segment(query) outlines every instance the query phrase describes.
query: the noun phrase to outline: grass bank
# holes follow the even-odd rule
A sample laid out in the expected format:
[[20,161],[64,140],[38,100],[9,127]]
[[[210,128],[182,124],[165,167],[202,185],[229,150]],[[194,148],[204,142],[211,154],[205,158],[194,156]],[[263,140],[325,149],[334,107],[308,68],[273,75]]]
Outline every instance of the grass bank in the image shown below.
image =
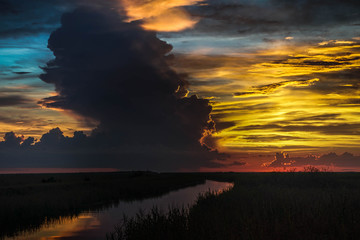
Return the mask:
[[118,173],[89,173],[67,174],[32,174],[0,175],[0,239],[6,236],[13,236],[22,231],[35,230],[43,224],[47,222],[56,221],[59,217],[66,216],[75,216],[86,210],[95,210],[108,207],[122,200],[128,201],[160,196],[170,191],[203,183],[205,182],[205,176],[201,174],[171,173],[133,172],[120,172]]
[[165,239],[170,240],[209,240],[272,239],[281,240],[296,239],[301,240],[324,239],[328,240],[351,239],[360,239],[360,173],[326,173],[322,172],[314,173],[298,173],[244,173],[231,175],[235,183],[234,188],[217,196],[210,193],[200,197],[195,205],[189,209],[174,209],[167,213],[163,213],[155,209],[148,214],[139,214],[136,218],[126,219],[116,227],[114,231],[108,235],[108,239],[119,240]]

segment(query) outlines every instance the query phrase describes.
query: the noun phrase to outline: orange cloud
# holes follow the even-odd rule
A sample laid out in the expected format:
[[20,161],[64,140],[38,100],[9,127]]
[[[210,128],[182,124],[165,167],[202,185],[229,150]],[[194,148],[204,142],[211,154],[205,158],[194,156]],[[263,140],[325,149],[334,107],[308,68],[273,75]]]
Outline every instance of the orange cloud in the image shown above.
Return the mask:
[[168,32],[182,31],[188,28],[192,28],[198,21],[198,19],[191,17],[182,7],[196,4],[202,2],[202,0],[155,0],[151,1],[143,0],[120,0],[120,4],[125,11],[128,16],[128,21],[142,20],[143,24],[142,25],[144,29],[157,31]]

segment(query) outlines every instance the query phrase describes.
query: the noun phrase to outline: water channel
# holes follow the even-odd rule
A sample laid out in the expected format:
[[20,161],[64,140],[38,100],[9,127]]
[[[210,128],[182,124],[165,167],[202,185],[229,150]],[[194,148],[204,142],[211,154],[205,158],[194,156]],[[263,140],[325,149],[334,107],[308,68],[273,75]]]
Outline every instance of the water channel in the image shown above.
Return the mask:
[[158,198],[151,198],[143,200],[128,202],[120,201],[120,203],[109,208],[97,211],[91,211],[83,212],[76,217],[72,217],[61,218],[54,223],[45,225],[35,232],[27,232],[13,238],[4,238],[7,240],[48,240],[52,239],[69,240],[75,239],[80,240],[93,240],[106,239],[106,233],[112,232],[114,230],[114,226],[120,222],[124,214],[129,217],[135,216],[139,212],[140,208],[144,212],[148,211],[155,206],[164,212],[170,207],[175,207],[190,206],[194,204],[198,196],[210,190],[219,194],[223,191],[232,187],[233,183],[220,182],[208,180],[203,184],[170,192]]

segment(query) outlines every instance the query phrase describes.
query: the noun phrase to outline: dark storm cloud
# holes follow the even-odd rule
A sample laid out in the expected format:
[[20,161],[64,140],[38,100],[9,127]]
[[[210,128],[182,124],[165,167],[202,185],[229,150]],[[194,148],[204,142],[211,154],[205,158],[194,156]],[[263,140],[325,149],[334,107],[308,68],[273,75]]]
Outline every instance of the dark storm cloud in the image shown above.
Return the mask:
[[17,12],[13,4],[6,0],[0,0],[0,13],[5,15],[6,14],[16,14]]
[[156,38],[155,33],[142,30],[137,24],[121,22],[123,19],[114,12],[103,10],[107,15],[87,9],[64,15],[62,19],[62,27],[53,32],[49,40],[49,47],[53,52],[56,58],[44,68],[46,74],[41,75],[41,79],[48,83],[54,83],[58,96],[47,98],[42,103],[46,106],[71,110],[83,116],[91,118],[100,122],[97,131],[111,132],[120,131],[124,142],[146,142],[150,141],[177,145],[181,142],[185,145],[201,138],[203,130],[213,128],[208,124],[211,108],[208,104],[208,100],[199,99],[195,96],[188,98],[182,98],[186,93],[185,87],[189,84],[168,66],[165,55],[171,51],[172,46]]
[[73,137],[66,137],[59,128],[55,128],[42,136],[40,141],[36,142],[34,138],[30,137],[26,138],[17,136],[12,132],[5,134],[6,141],[0,142],[0,163],[3,168],[16,168],[21,167],[44,168],[116,168],[124,170],[152,170],[161,171],[194,170],[201,166],[210,167],[215,167],[222,164],[208,162],[215,157],[220,160],[228,155],[211,153],[205,147],[202,151],[195,147],[195,149],[180,149],[170,148],[166,146],[150,144],[146,145],[131,145],[127,144],[109,146],[99,145],[99,139],[87,136],[81,132],[74,132]]
[[2,96],[0,94],[0,107],[9,106],[21,105],[22,104],[29,103],[30,101],[30,100],[22,96],[18,95],[14,95]]
[[282,31],[296,31],[305,29],[317,29],[322,26],[332,26],[336,24],[346,24],[350,25],[360,22],[360,15],[359,13],[360,5],[359,1],[353,0],[349,1],[333,0],[320,0],[316,1],[308,0],[297,0],[293,1],[279,0],[251,1],[213,0],[209,0],[206,5],[202,4],[195,6],[187,7],[191,14],[201,18],[200,22],[196,25],[196,30],[217,33],[220,31],[230,33],[254,33],[263,32],[272,33]]
[[[75,132],[73,137],[65,137],[60,129],[56,128],[43,135],[39,142],[27,149],[29,155],[36,154],[34,165],[40,166],[47,165],[57,167],[61,166],[76,167],[108,167],[163,170],[194,169],[204,166],[218,166],[212,161],[222,156],[199,143],[200,139],[214,131],[214,123],[210,117],[211,107],[208,100],[194,96],[186,97],[188,82],[168,65],[167,58],[172,46],[156,37],[156,33],[143,30],[137,23],[125,23],[123,18],[115,11],[104,8],[79,8],[72,12],[64,14],[61,21],[61,27],[52,33],[49,39],[48,46],[55,56],[44,68],[44,73],[40,77],[44,82],[53,84],[58,95],[44,99],[40,102],[43,106],[68,110],[83,117],[100,122],[89,137],[79,132]],[[24,163],[20,153],[9,157],[18,159],[13,165]],[[44,159],[53,159],[45,164]]]

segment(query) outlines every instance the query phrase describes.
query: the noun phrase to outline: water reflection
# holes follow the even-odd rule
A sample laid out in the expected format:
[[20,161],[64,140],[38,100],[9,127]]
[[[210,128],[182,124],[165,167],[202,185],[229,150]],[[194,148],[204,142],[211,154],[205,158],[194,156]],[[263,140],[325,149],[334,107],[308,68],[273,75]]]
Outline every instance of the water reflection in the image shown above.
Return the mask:
[[68,218],[62,218],[55,223],[50,223],[43,226],[37,231],[33,233],[28,233],[12,238],[6,238],[7,240],[11,239],[16,240],[39,240],[62,239],[66,240],[75,239],[79,240],[86,239],[94,240],[105,239],[106,233],[113,231],[115,223],[116,225],[124,214],[128,216],[134,216],[140,209],[146,211],[155,206],[164,211],[168,209],[169,206],[174,207],[188,206],[194,204],[199,194],[204,193],[209,190],[220,193],[224,190],[232,187],[233,183],[228,183],[212,181],[208,180],[203,184],[171,192],[161,197],[148,199],[139,201],[127,202],[119,202],[119,204],[110,208],[98,211],[83,212],[78,217]]

